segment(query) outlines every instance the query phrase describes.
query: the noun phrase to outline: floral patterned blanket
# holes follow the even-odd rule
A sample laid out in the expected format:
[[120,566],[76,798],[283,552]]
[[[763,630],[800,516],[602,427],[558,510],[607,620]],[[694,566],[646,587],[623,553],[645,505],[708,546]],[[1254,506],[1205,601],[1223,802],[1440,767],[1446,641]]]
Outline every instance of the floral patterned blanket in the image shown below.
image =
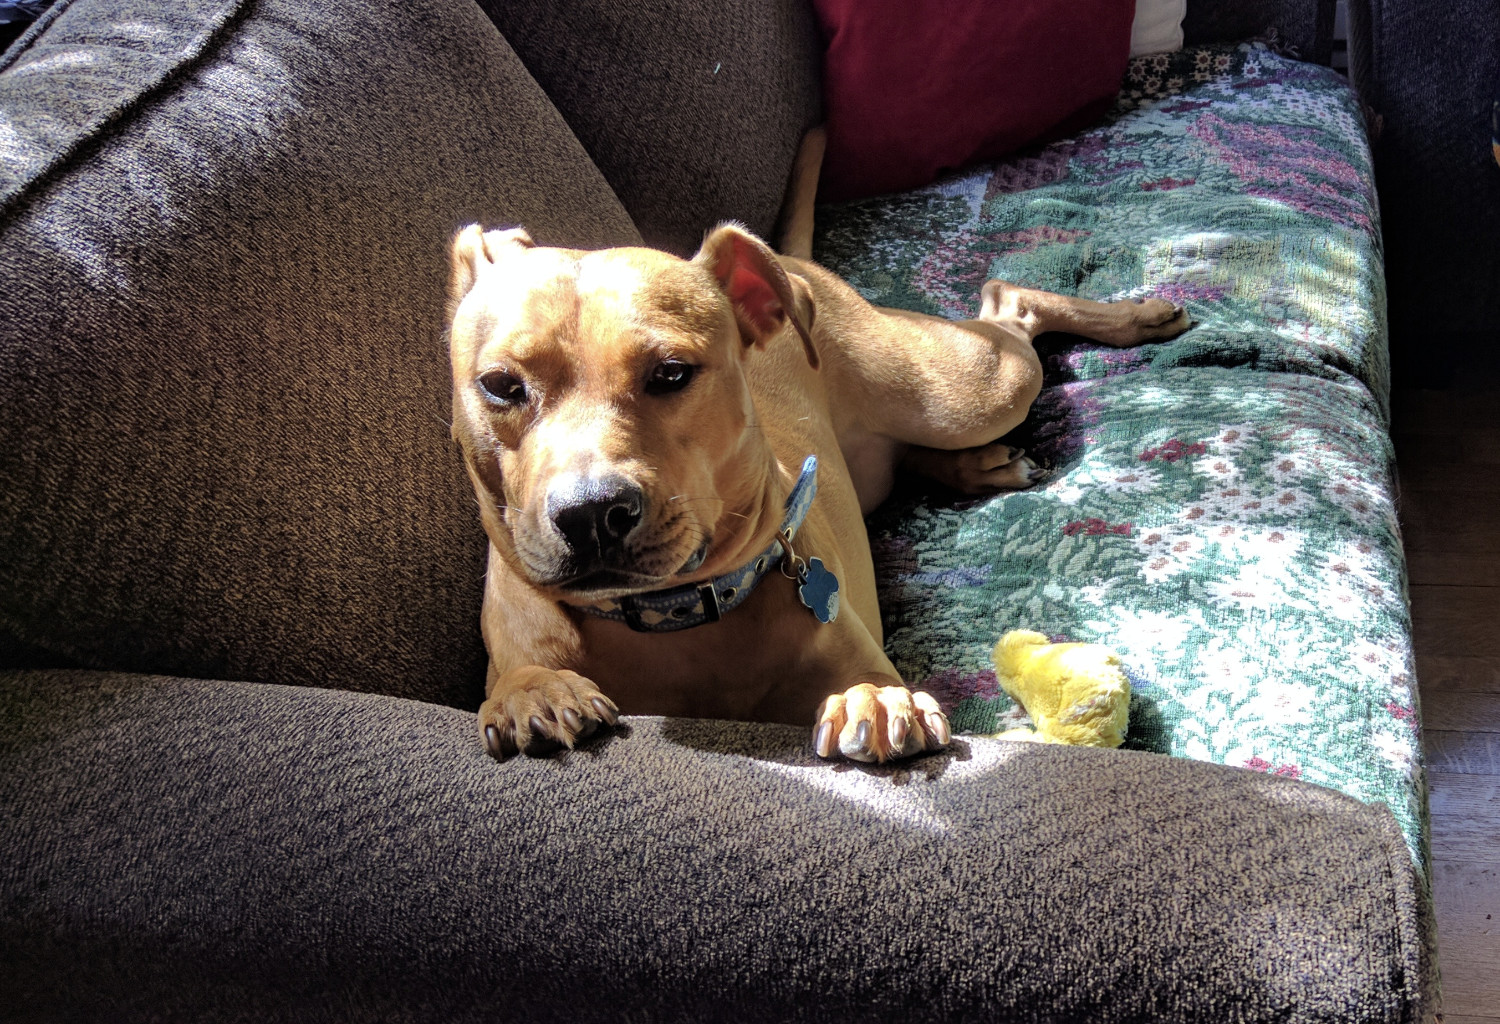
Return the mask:
[[1392,807],[1420,863],[1425,862],[1426,810],[1402,551],[1393,501],[1382,261],[1372,172],[1360,105],[1336,73],[1246,45],[1135,59],[1116,110],[1101,126],[1012,161],[962,174],[916,192],[821,208],[814,256],[876,303],[955,317],[975,316],[980,285],[989,277],[1102,300],[1158,295],[1186,304],[1196,325],[1173,342],[1118,351],[1056,335],[1039,341],[1047,383],[1026,424],[1012,437],[1052,472],[1038,488],[971,502],[908,485],[870,519],[889,652],[904,675],[941,699],[958,730],[984,733],[1015,725],[1021,713],[998,688],[989,654],[1000,633],[1018,626],[1113,647],[1134,681],[1128,746],[1301,778]]

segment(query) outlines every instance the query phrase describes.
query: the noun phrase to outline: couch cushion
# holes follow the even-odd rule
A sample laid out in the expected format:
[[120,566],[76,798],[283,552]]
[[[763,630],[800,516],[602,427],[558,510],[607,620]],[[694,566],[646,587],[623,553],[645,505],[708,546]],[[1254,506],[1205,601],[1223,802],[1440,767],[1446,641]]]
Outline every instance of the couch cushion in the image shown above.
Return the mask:
[[572,127],[635,220],[647,244],[686,256],[696,251],[706,231],[725,218],[740,221],[762,236],[771,238],[802,132],[820,121],[819,73],[821,49],[810,5],[804,0],[729,0],[710,4],[681,0],[479,1]]
[[1357,100],[1336,73],[1252,47],[1229,47],[1135,60],[1120,108],[1103,126],[1038,152],[895,199],[820,208],[817,255],[876,302],[950,315],[972,316],[987,276],[1098,299],[1161,294],[1186,305],[1196,326],[1171,342],[1118,351],[1060,336],[1041,339],[1045,388],[1015,440],[1054,471],[1044,486],[973,503],[911,489],[879,511],[871,522],[889,651],[902,671],[947,702],[957,727],[985,732],[1008,724],[1016,709],[996,684],[989,651],[1002,632],[1018,626],[1117,648],[1136,681],[1129,744],[1317,782],[1393,808],[1419,860],[1426,859],[1425,800],[1414,666],[1385,414],[1387,373],[1383,282],[1374,183]]
[[216,2],[164,5],[138,0],[73,0],[0,68],[0,580],[0,649],[24,659],[373,689],[451,702],[476,703],[485,658],[476,628],[486,547],[448,426],[448,374],[443,338],[448,238],[465,221],[525,222],[539,240],[589,246],[639,241],[627,216],[553,108],[478,8],[435,0]]
[[1388,813],[1306,783],[1150,754],[960,739],[950,752],[887,768],[828,764],[811,755],[806,728],[642,718],[559,759],[494,762],[482,751],[468,713],[366,694],[81,673],[23,673],[0,677],[0,907],[0,956],[7,969],[4,1019],[78,1020],[107,1005],[112,1021],[493,1021],[932,1021],[1417,1023],[1426,971],[1418,877]]

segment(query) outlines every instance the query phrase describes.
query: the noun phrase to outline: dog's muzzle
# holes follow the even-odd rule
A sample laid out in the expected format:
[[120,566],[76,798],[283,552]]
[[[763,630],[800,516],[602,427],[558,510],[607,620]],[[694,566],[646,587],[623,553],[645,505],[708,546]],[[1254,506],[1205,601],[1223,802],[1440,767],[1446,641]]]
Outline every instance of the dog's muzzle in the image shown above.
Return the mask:
[[[801,558],[791,546],[807,515],[816,493],[817,457],[809,455],[786,502],[785,513],[776,540],[746,565],[708,580],[664,589],[568,603],[589,615],[626,623],[633,630],[644,632],[671,632],[719,621],[722,616],[745,602],[765,576],[778,570],[796,583],[798,599],[821,623],[832,623],[839,614],[839,581],[819,557]],[[701,565],[703,548],[692,559]]]
[[550,522],[572,551],[581,568],[596,565],[600,567],[617,568],[624,562],[626,541],[642,521],[646,499],[640,487],[620,475],[612,474],[597,478],[568,475],[554,480],[546,496],[545,512]]

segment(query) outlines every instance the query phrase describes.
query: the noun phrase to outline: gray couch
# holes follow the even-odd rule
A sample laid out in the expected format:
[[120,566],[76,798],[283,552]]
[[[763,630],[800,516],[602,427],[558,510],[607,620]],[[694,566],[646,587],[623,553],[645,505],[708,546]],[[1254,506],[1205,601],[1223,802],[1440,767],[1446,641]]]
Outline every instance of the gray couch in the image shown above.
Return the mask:
[[[684,252],[725,216],[771,233],[799,135],[819,118],[816,30],[803,2],[473,4],[465,0],[61,1],[0,60],[0,844],[0,1020],[703,1021],[715,1020],[1418,1021],[1430,982],[1424,901],[1399,829],[1385,811],[1294,780],[1137,752],[1037,747],[961,737],[946,754],[884,769],[827,764],[811,757],[804,729],[639,717],[565,757],[493,763],[474,735],[484,657],[477,626],[485,543],[448,429],[442,319],[447,238],[463,222],[525,223],[540,242],[588,246],[644,242]],[[1327,4],[1193,6],[1195,31],[1249,35],[1273,23],[1311,55],[1327,46]]]
[[1388,254],[1392,360],[1396,374],[1409,387],[1463,387],[1500,385],[1500,175],[1491,150],[1492,102],[1500,85],[1500,0],[1351,0],[1351,77],[1379,120],[1374,150]]

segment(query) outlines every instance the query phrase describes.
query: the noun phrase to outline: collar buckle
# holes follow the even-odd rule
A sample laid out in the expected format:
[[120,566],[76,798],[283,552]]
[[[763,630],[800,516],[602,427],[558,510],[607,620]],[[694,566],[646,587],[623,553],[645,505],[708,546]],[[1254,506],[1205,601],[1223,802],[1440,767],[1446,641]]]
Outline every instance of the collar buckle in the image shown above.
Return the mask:
[[697,589],[702,602],[704,623],[718,622],[722,616],[722,611],[717,588],[714,581],[710,581]]

